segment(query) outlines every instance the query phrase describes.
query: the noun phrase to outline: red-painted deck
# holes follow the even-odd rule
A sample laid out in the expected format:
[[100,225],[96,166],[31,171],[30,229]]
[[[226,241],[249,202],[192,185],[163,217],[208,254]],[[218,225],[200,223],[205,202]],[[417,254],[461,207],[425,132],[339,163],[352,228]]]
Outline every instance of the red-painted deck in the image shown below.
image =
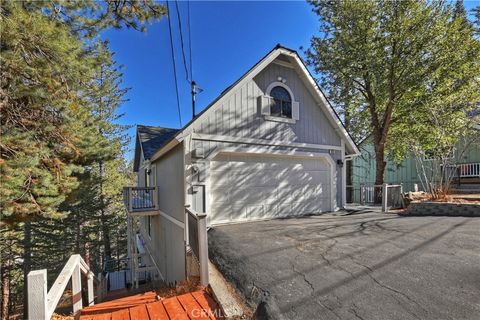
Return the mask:
[[223,319],[222,313],[220,308],[213,298],[205,291],[201,290],[161,300],[157,300],[156,293],[152,291],[106,302],[81,309],[80,320],[167,320],[171,319],[180,320],[200,319],[205,320]]

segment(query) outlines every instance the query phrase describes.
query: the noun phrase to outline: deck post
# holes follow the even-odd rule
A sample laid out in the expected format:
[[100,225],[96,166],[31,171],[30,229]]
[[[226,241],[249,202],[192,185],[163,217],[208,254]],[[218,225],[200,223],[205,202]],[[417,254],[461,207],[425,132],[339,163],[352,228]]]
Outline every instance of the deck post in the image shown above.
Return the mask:
[[81,273],[79,264],[76,264],[73,271],[72,278],[72,297],[73,311],[74,315],[78,313],[82,308],[83,307],[82,300],[81,279]]
[[382,212],[388,212],[388,184],[386,183],[385,182],[382,186]]
[[190,207],[190,205],[189,204],[185,204],[185,209],[186,207],[185,214],[185,219],[184,223],[185,229],[185,236],[184,234],[185,240],[185,242],[186,250],[190,244],[189,237],[189,222],[188,224],[189,219],[189,215],[188,210]]
[[158,193],[159,191],[157,186],[154,187],[153,196],[154,206],[155,210],[159,210]]
[[129,206],[128,210],[129,212],[133,212],[133,205],[132,188],[130,187],[128,187],[128,202]]
[[200,273],[200,283],[202,286],[206,286],[209,284],[208,273],[208,260],[209,262],[208,252],[207,217],[208,216],[204,213],[197,214],[198,236],[199,253]]
[[89,272],[87,278],[88,297],[88,304],[89,306],[94,305],[95,302],[94,301],[95,298],[94,293],[94,284],[93,282],[94,276],[92,272]]
[[38,270],[29,272],[27,280],[28,300],[28,319],[36,319],[47,320],[48,307],[47,302],[47,269]]

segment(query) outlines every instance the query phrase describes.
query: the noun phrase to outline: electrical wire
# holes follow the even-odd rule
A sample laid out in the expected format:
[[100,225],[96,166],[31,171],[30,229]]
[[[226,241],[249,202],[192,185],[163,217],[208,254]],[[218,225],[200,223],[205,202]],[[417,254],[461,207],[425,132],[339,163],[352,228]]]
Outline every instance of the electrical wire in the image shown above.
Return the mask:
[[191,79],[193,80],[193,73],[192,54],[192,50],[191,33],[190,14],[190,0],[188,0],[187,3],[187,18],[188,28],[189,46],[189,57],[190,75]]
[[185,51],[184,44],[182,27],[181,18],[178,2],[178,0],[175,0],[175,4],[176,8],[177,16],[178,23],[180,36],[181,46],[183,61],[184,66],[186,75],[186,81],[190,83],[187,65]]
[[169,1],[167,0],[167,2],[166,0],[168,16],[167,14],[168,20],[169,31],[170,39],[171,52],[172,56],[173,68],[175,83],[176,92],[177,106],[178,115],[179,117],[180,127],[182,127],[182,123],[180,107],[179,93],[177,76],[176,67],[176,63],[175,59],[174,48],[172,32],[170,13]]

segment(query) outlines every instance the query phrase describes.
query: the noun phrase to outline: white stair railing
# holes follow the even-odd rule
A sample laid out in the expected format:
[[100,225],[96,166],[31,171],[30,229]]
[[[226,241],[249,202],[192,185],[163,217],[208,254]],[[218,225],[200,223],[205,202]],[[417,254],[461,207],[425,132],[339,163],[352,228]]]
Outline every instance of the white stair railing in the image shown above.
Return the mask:
[[27,281],[28,305],[28,319],[43,320],[49,320],[54,312],[59,302],[70,279],[72,279],[72,301],[74,314],[76,314],[83,308],[82,295],[81,273],[87,276],[88,298],[88,305],[94,305],[94,282],[97,282],[97,289],[99,293],[103,292],[102,287],[102,283],[98,280],[80,255],[76,254],[71,256],[57,278],[49,291],[47,291],[47,269],[42,269],[29,272]]

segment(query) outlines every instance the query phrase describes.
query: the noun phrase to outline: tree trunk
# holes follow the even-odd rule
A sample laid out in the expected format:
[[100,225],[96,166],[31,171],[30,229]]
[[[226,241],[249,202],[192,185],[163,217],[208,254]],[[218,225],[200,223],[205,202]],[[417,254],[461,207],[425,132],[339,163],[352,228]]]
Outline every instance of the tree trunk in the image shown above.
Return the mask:
[[86,240],[84,246],[84,260],[86,264],[90,267],[91,267],[91,260],[90,245],[88,241],[89,240]]
[[24,230],[23,253],[23,281],[24,279],[23,288],[23,315],[26,320],[28,317],[28,299],[27,284],[28,274],[31,270],[31,249],[32,241],[31,226],[31,222],[29,221],[24,223]]
[[[377,143],[377,141],[375,141],[376,168],[375,185],[383,185],[384,181],[384,174],[386,166],[386,162],[384,157],[385,155],[385,147],[383,143]],[[375,192],[374,197],[376,198],[374,200],[376,204],[381,203],[382,199],[381,190],[383,189],[379,187],[374,187]]]
[[9,313],[10,291],[10,258],[7,258],[7,261],[4,261],[4,266],[3,264],[1,272],[2,290],[2,304],[1,319],[8,319],[9,317]]
[[105,251],[104,252],[105,256],[105,260],[110,260],[112,255],[110,240],[110,236],[108,224],[108,219],[105,213],[106,204],[105,199],[103,192],[103,181],[105,174],[103,162],[99,162],[100,180],[100,201],[101,207],[100,211],[101,215],[101,219],[103,238],[103,243]]

